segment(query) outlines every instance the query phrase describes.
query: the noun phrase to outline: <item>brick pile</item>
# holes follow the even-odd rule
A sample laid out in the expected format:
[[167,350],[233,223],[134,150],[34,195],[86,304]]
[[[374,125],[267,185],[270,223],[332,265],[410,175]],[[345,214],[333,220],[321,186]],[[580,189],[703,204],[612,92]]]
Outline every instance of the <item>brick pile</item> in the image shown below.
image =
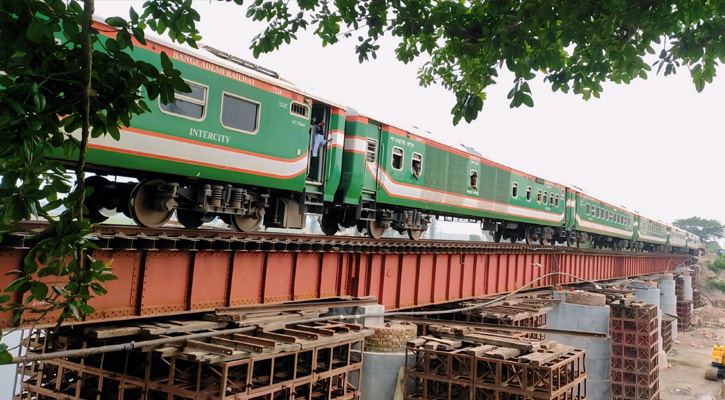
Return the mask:
[[[683,275],[679,275],[676,277],[675,292],[677,298],[676,309],[678,320],[678,330],[685,332],[689,330],[691,324],[692,314],[692,310],[693,300],[685,300],[685,284]],[[689,274],[689,270],[686,269],[684,273]]]
[[659,387],[658,342],[658,324],[657,307],[639,302],[625,303],[610,304],[611,368],[611,395],[613,400],[647,400],[660,398]]
[[406,351],[406,346],[408,341],[417,337],[417,326],[413,324],[403,322],[401,323],[386,323],[386,325],[370,327],[375,333],[365,339],[364,351],[369,352],[396,353],[402,353]]

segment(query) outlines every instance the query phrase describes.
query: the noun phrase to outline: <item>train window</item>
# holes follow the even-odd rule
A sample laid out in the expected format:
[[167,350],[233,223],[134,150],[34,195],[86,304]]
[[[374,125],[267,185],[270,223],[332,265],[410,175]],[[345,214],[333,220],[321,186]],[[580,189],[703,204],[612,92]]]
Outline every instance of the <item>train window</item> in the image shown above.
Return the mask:
[[378,143],[376,139],[367,138],[366,153],[366,162],[369,163],[376,163]]
[[418,153],[413,153],[411,163],[411,171],[414,176],[418,179],[422,173],[422,155]]
[[309,114],[309,107],[303,104],[295,102],[291,102],[290,111],[291,114],[300,117],[304,118],[308,118]]
[[549,192],[545,191],[543,193],[543,204],[546,205],[547,205],[548,201],[548,193]]
[[596,216],[597,218],[601,218],[601,210],[602,212],[601,208],[597,207],[596,208]]
[[529,201],[531,201],[532,197],[532,190],[531,186],[527,186],[526,200]]
[[518,194],[518,185],[515,181],[512,185],[512,197],[517,198]]
[[613,212],[609,211],[608,214],[609,214],[609,218],[608,219],[610,222],[613,221]]
[[558,208],[559,206],[559,196],[558,193],[555,197],[555,201],[554,206]]
[[392,168],[398,170],[402,170],[404,153],[403,149],[399,147],[393,147],[392,152],[392,157],[391,161],[392,165]]
[[196,120],[203,120],[206,112],[207,94],[209,88],[192,82],[186,81],[192,92],[185,93],[174,91],[175,100],[167,104],[163,104],[159,98],[159,107],[162,112],[189,119]]
[[588,217],[590,214],[590,206],[591,205],[587,204],[585,206],[585,213]]
[[258,128],[258,124],[260,104],[225,92],[223,93],[221,117],[221,125],[228,129],[239,131],[245,133],[255,134]]
[[469,187],[472,189],[477,189],[478,172],[474,170],[471,170],[469,176]]
[[542,190],[540,189],[538,190],[537,191],[537,202],[539,205],[542,201]]

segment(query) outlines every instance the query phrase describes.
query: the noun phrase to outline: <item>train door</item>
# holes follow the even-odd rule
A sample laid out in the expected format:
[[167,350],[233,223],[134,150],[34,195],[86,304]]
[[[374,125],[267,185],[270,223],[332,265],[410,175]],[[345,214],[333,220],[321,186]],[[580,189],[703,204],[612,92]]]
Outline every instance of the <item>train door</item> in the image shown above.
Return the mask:
[[314,104],[312,108],[308,161],[307,176],[308,183],[322,184],[323,180],[327,154],[327,145],[329,121],[329,107],[324,105]]
[[370,122],[367,126],[365,149],[365,172],[363,182],[363,192],[372,193],[372,194],[376,193],[378,188],[379,158],[382,153],[380,149],[381,147],[380,141],[382,129],[381,125]]

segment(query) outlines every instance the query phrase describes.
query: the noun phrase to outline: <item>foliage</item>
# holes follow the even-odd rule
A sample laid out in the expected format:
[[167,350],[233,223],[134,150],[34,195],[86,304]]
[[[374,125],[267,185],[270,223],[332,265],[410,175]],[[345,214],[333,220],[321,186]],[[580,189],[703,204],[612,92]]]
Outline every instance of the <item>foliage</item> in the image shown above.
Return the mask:
[[721,271],[725,270],[725,256],[714,260],[714,262],[708,264],[708,268],[712,271],[717,273]]
[[717,289],[723,292],[725,292],[725,282],[718,278],[713,276],[708,279],[708,284],[709,282],[710,287]]
[[[92,226],[83,216],[82,201],[87,194],[83,185],[83,173],[87,139],[107,134],[118,140],[120,133],[119,126],[129,126],[132,116],[150,111],[140,96],[142,88],[151,100],[160,96],[163,102],[173,100],[174,90],[190,91],[167,56],[161,55],[161,71],[151,64],[133,59],[129,54],[137,43],[145,44],[144,29],[151,28],[160,34],[167,31],[171,39],[193,45],[199,38],[194,26],[199,16],[191,7],[191,0],[148,0],[141,15],[131,8],[128,20],[118,17],[109,18],[106,23],[115,29],[104,28],[104,33],[91,26],[94,1],[34,0],[0,0],[0,105],[0,139],[3,145],[0,149],[0,238],[14,229],[13,223],[33,217],[47,219],[50,228],[35,235],[36,243],[26,256],[21,270],[11,272],[17,277],[0,295],[0,309],[13,311],[15,322],[33,323],[52,311],[60,311],[59,325],[66,318],[80,319],[94,311],[87,301],[106,292],[102,283],[114,279],[109,264],[93,258],[90,250],[96,248],[88,238]],[[77,158],[75,191],[64,165],[49,157],[53,153]],[[7,345],[0,348],[0,363],[8,362]]]
[[476,118],[486,99],[485,89],[496,82],[500,70],[507,68],[515,77],[508,97],[511,107],[533,106],[534,102],[529,82],[540,72],[554,91],[573,92],[587,99],[601,96],[603,82],[628,83],[637,78],[646,79],[652,69],[645,58],[660,55],[654,63],[658,73],[674,74],[680,65],[687,66],[698,92],[715,77],[717,61],[725,58],[725,0],[694,2],[679,0],[660,2],[650,0],[577,2],[569,0],[459,1],[391,0],[339,1],[299,0],[292,7],[287,0],[256,1],[249,5],[247,15],[256,21],[268,21],[268,27],[256,37],[251,47],[256,55],[271,51],[295,39],[299,30],[311,27],[324,45],[336,43],[342,37],[358,36],[355,48],[360,62],[376,57],[379,39],[387,34],[400,39],[395,52],[398,59],[406,63],[424,55],[427,60],[419,73],[419,81],[424,87],[438,82],[456,95],[456,103],[452,110],[454,124],[462,118],[469,122]]
[[695,216],[687,219],[679,219],[674,221],[673,225],[677,227],[688,231],[699,236],[705,240],[710,240],[720,238],[725,236],[725,226],[715,219],[706,219]]
[[706,244],[706,252],[709,253],[715,253],[717,254],[721,248],[718,242],[716,241],[708,241]]

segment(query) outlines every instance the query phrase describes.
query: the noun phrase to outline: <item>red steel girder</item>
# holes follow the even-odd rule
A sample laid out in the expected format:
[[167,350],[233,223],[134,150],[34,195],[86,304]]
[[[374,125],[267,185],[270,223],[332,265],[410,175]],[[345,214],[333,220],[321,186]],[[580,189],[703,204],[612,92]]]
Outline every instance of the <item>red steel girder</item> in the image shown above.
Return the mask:
[[[269,304],[350,296],[356,297],[375,296],[389,310],[424,306],[511,292],[546,274],[557,271],[589,280],[607,280],[667,271],[686,260],[686,255],[657,255],[638,253],[605,253],[562,248],[560,254],[551,246],[545,253],[536,248],[497,252],[490,249],[468,250],[436,248],[435,252],[389,252],[385,248],[362,251],[344,251],[323,247],[296,251],[259,250],[255,251],[213,250],[95,250],[94,258],[113,261],[113,273],[120,279],[104,283],[109,294],[90,300],[96,311],[87,321],[113,320],[214,310],[221,307]],[[4,287],[18,277],[7,272],[21,269],[25,248],[0,250],[0,285]],[[577,282],[573,276],[555,275],[542,278],[527,288],[536,288]],[[12,327],[12,314],[0,312],[0,330]],[[56,317],[49,314],[39,325],[51,325]]]

